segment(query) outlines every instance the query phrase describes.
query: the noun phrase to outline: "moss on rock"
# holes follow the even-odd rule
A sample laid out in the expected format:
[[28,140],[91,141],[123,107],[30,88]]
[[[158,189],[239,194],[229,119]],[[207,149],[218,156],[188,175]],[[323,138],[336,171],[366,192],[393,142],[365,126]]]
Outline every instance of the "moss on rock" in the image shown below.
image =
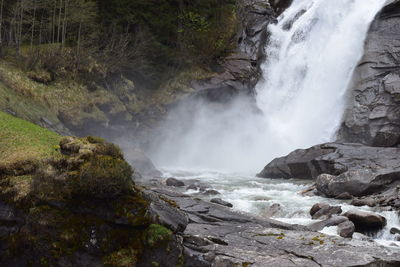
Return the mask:
[[171,242],[172,236],[172,231],[163,226],[156,224],[151,224],[147,229],[145,234],[145,238],[146,244],[147,244],[151,247],[157,247],[162,246],[169,243],[170,240]]
[[[41,266],[80,265],[81,255],[106,266],[136,266],[139,262],[155,261],[147,258],[147,253],[167,256],[171,248],[178,246],[172,232],[163,226],[152,224],[150,213],[151,199],[147,198],[140,188],[135,186],[131,178],[133,170],[124,159],[121,150],[116,146],[100,138],[94,137],[79,138],[71,137],[62,138],[55,134],[49,133],[45,129],[33,127],[33,133],[25,131],[17,141],[20,149],[29,146],[29,142],[33,142],[40,149],[41,153],[32,154],[31,161],[36,163],[29,169],[25,164],[25,170],[22,175],[18,166],[9,164],[10,173],[0,175],[0,202],[6,202],[15,209],[15,223],[2,225],[8,232],[0,238],[0,244],[5,250],[0,256],[0,262],[11,265],[17,260],[23,265]],[[25,123],[18,120],[17,124],[24,128]],[[41,138],[50,137],[47,143]],[[31,135],[40,131],[37,137]],[[167,201],[162,203],[169,205]]]
[[129,164],[120,159],[107,156],[91,156],[91,158],[80,167],[80,175],[76,178],[72,185],[74,194],[96,197],[97,198],[114,198],[123,194],[129,193],[132,189],[133,184],[131,179],[133,172]]

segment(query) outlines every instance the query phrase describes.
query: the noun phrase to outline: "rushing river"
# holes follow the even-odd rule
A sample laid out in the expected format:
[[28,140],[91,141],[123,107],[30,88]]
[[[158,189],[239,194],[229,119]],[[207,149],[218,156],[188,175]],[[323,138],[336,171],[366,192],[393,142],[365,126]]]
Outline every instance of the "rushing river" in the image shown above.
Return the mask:
[[[376,212],[383,216],[387,219],[387,224],[385,228],[377,234],[370,237],[383,245],[395,247],[400,249],[400,241],[395,240],[396,236],[389,233],[392,227],[400,228],[400,221],[396,212],[392,211],[383,211],[378,208],[373,208],[365,206],[361,207],[355,207],[349,204],[350,201],[331,199],[315,196],[304,196],[299,193],[311,186],[311,181],[300,180],[268,179],[254,177],[253,175],[247,175],[235,173],[227,173],[204,170],[193,170],[163,169],[164,177],[174,177],[183,181],[196,179],[203,183],[208,184],[214,189],[222,194],[215,196],[205,196],[194,190],[185,190],[182,192],[207,200],[217,197],[233,204],[233,209],[258,215],[263,217],[271,205],[275,203],[281,205],[281,211],[271,218],[288,223],[306,225],[317,221],[311,219],[309,212],[311,208],[315,203],[322,202],[332,205],[340,205],[344,213],[351,209],[357,209]],[[327,227],[321,232],[331,235],[336,235],[336,227]]]
[[[310,186],[310,182],[295,180],[277,180],[256,178],[252,175],[241,175],[233,172],[253,173],[258,171],[273,158],[284,155],[294,150],[333,140],[345,108],[347,90],[354,70],[363,54],[363,46],[371,22],[387,0],[294,0],[292,5],[278,19],[278,23],[267,27],[270,34],[266,48],[267,60],[262,66],[263,78],[256,87],[256,113],[253,105],[239,98],[228,105],[222,106],[204,102],[185,103],[191,107],[190,112],[184,108],[174,110],[164,126],[167,132],[154,142],[154,146],[149,153],[158,166],[170,166],[165,170],[165,176],[181,179],[197,179],[209,184],[221,193],[220,197],[234,205],[234,209],[263,216],[270,205],[277,203],[281,205],[281,212],[275,215],[275,219],[286,222],[306,225],[312,222],[308,212],[316,202],[326,202],[332,205],[341,205],[344,211],[354,208],[348,202],[312,196],[303,196],[298,193]],[[400,246],[389,232],[390,227],[400,228],[399,219],[395,213],[361,206],[359,209],[375,211],[387,218],[388,226],[372,238],[386,245]],[[171,166],[182,166],[186,169],[194,169],[197,171],[183,171],[171,168]],[[330,234],[336,234],[336,229],[332,227],[322,230]],[[187,191],[188,194],[199,195],[194,191]],[[219,171],[208,171],[203,169],[211,169]]]

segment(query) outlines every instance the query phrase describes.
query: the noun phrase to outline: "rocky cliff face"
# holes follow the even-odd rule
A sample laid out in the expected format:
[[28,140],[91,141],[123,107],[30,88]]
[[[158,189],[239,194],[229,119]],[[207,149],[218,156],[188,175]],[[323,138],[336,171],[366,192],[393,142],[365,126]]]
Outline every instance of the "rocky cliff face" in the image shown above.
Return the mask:
[[226,102],[238,94],[253,95],[253,90],[261,75],[260,65],[265,57],[265,47],[268,38],[267,25],[276,21],[276,13],[267,0],[243,0],[239,2],[238,16],[239,18],[239,29],[237,39],[237,51],[224,59],[221,63],[221,70],[215,77],[201,80],[193,81],[191,86],[196,90],[195,94],[202,96],[209,100],[219,102]]
[[357,142],[374,146],[395,146],[399,144],[400,140],[400,26],[400,1],[391,1],[380,13],[372,24],[365,43],[365,53],[354,73],[353,79],[350,90],[348,103],[341,128],[339,132],[339,140],[347,142]]

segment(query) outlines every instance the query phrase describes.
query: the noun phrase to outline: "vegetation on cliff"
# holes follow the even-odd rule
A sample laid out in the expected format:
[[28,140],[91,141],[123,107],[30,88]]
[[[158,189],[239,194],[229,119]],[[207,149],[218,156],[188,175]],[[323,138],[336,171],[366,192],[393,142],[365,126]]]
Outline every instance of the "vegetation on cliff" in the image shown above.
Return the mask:
[[[142,256],[145,252],[158,256],[167,254],[173,249],[179,247],[175,237],[170,230],[158,224],[151,216],[150,206],[152,202],[132,180],[132,169],[125,161],[119,148],[114,145],[96,137],[77,138],[71,137],[62,137],[43,128],[1,112],[0,113],[0,194],[0,262],[8,266],[20,265],[47,266],[82,266],[86,264],[112,266],[135,266],[140,263],[157,261],[155,257]],[[179,261],[179,248],[174,260]],[[164,206],[169,204],[163,200]]]
[[151,1],[135,0],[131,1],[121,0],[0,0],[0,109],[8,111],[18,116],[61,133],[77,133],[86,135],[99,128],[103,129],[111,125],[133,125],[142,114],[162,114],[167,106],[192,90],[190,82],[194,79],[213,77],[215,71],[214,67],[216,61],[234,49],[237,23],[235,0],[207,0],[197,1],[173,0]]

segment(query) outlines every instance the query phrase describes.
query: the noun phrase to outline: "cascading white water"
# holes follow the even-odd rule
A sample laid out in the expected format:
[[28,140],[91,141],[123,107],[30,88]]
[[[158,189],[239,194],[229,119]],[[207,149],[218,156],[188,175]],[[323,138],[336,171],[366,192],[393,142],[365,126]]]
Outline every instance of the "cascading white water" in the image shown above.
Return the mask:
[[257,87],[257,104],[264,112],[267,125],[267,136],[279,142],[280,153],[286,153],[293,149],[314,145],[318,143],[330,141],[340,121],[344,107],[344,96],[353,71],[362,55],[364,40],[371,21],[384,4],[386,0],[295,0],[292,5],[279,19],[279,24],[268,27],[271,33],[271,40],[267,49],[268,61],[263,67],[265,82],[261,82]]
[[[166,126],[172,130],[169,135],[163,137],[151,154],[158,166],[170,166],[186,168],[203,168],[230,171],[255,173],[275,157],[284,155],[295,149],[302,148],[331,140],[339,123],[344,109],[345,92],[353,71],[362,55],[365,37],[371,21],[387,0],[294,0],[293,4],[279,17],[277,25],[269,25],[270,41],[266,48],[267,60],[262,68],[264,80],[257,85],[256,103],[263,114],[254,111],[249,104],[239,99],[227,107],[222,108],[206,103],[192,103],[196,106],[194,113],[176,112],[172,114],[176,122]],[[180,126],[183,121],[186,127]]]

